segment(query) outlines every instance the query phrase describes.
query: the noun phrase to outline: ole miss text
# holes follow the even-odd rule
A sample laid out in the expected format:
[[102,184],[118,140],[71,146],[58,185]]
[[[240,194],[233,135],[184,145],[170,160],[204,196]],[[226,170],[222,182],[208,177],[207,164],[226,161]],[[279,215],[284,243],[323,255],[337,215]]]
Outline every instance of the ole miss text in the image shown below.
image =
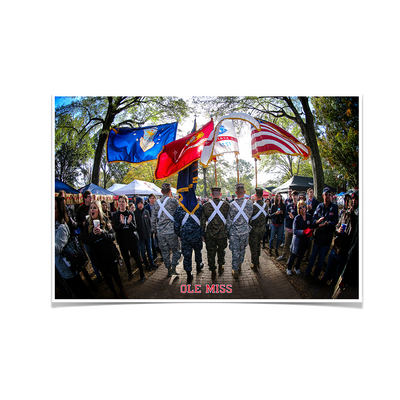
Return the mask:
[[[224,293],[228,294],[232,293],[232,285],[230,284],[215,284],[209,285],[207,284],[205,290],[206,293],[215,293],[224,294]],[[180,287],[180,292],[182,293],[195,294],[202,293],[201,285],[197,284],[193,285],[193,289],[191,284],[182,284]]]

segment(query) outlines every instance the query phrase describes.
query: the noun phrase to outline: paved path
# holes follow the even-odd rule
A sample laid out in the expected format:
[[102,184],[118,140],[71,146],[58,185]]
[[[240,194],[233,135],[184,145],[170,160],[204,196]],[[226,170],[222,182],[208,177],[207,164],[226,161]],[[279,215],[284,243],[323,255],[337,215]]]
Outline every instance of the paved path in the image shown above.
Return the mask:
[[[211,279],[211,273],[208,268],[207,263],[206,251],[204,245],[203,250],[203,261],[205,265],[201,273],[197,274],[195,264],[193,260],[193,274],[194,278],[191,285],[191,290],[195,290],[195,285],[200,285],[198,288],[202,293],[181,293],[181,285],[186,285],[187,274],[183,269],[183,256],[176,270],[181,274],[171,282],[171,279],[167,277],[167,270],[162,263],[158,269],[147,279],[145,283],[135,287],[132,298],[139,299],[155,299],[159,300],[166,299],[172,300],[175,299],[194,300],[205,299],[209,300],[216,299],[220,300],[245,299],[300,299],[300,297],[288,280],[269,258],[263,250],[261,250],[260,264],[261,266],[257,273],[253,272],[250,267],[251,261],[249,246],[247,246],[245,258],[239,278],[236,281],[231,274],[231,251],[227,247],[225,259],[226,263],[224,273],[213,281]],[[207,293],[207,285],[232,285],[232,293]]]

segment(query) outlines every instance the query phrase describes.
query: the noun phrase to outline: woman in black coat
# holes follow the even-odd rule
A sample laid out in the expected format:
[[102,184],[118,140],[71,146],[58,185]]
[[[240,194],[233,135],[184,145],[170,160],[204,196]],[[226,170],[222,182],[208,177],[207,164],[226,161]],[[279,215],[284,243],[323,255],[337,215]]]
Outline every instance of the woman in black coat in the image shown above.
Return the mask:
[[[144,208],[143,199],[140,197],[136,197],[136,204],[137,208],[134,212],[137,226],[137,230],[139,238],[138,245],[142,258],[147,270],[157,269],[154,263],[152,254],[151,243],[151,229],[150,214],[148,210]],[[145,256],[147,251],[147,257]]]
[[[90,204],[89,211],[89,217],[84,227],[84,236],[85,240],[91,247],[91,256],[103,275],[107,285],[115,297],[116,298],[128,298],[123,286],[123,284],[118,269],[118,251],[114,243],[115,237],[115,233],[113,230],[109,221],[103,214],[101,205],[99,201],[94,201]],[[112,279],[113,277],[121,292],[121,297],[117,293]],[[98,227],[94,225],[98,223]]]
[[277,257],[279,256],[278,251],[279,246],[283,242],[284,238],[283,236],[284,232],[284,218],[286,209],[284,204],[282,200],[282,196],[280,192],[276,194],[274,204],[272,205],[270,217],[272,218],[271,235],[269,243],[269,255],[272,256],[273,243],[275,234],[277,234],[277,241],[276,246],[275,253]]
[[118,199],[118,204],[119,210],[113,214],[112,224],[115,231],[118,244],[128,272],[128,281],[132,280],[132,272],[130,262],[130,256],[134,259],[140,272],[140,278],[142,283],[145,281],[145,277],[141,260],[138,251],[138,239],[135,233],[137,229],[135,217],[133,212],[127,209],[128,203],[128,198],[124,195],[120,195]]

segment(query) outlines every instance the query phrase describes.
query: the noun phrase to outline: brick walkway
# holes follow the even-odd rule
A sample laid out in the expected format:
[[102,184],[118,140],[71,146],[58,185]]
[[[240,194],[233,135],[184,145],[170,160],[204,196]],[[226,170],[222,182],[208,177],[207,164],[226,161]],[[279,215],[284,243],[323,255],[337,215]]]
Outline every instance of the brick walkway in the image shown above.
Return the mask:
[[[211,272],[208,270],[205,246],[203,248],[203,262],[205,265],[201,273],[197,274],[193,256],[193,274],[194,278],[191,285],[191,290],[195,290],[195,285],[200,285],[199,289],[202,293],[181,293],[181,285],[185,285],[187,277],[186,273],[183,269],[183,256],[177,268],[180,276],[172,280],[167,277],[167,271],[163,264],[148,278],[144,284],[137,285],[132,294],[134,299],[154,299],[159,300],[166,299],[171,300],[175,299],[190,300],[211,300],[216,299],[221,300],[244,299],[300,299],[299,295],[287,279],[268,257],[262,249],[261,253],[260,262],[261,267],[257,273],[253,272],[250,267],[251,261],[249,246],[247,246],[245,259],[242,267],[242,271],[238,281],[234,279],[231,273],[231,251],[227,247],[225,259],[225,271],[220,277],[217,272],[217,277],[213,282],[211,279]],[[232,285],[232,293],[207,293],[207,285]]]

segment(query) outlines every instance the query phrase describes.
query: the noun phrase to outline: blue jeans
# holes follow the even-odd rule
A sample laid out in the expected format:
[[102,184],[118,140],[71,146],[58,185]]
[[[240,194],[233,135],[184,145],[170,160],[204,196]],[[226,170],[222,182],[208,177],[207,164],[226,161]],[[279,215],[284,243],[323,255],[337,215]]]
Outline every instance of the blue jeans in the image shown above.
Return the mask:
[[269,246],[271,250],[273,248],[273,244],[275,233],[277,233],[277,241],[276,248],[278,249],[280,244],[283,242],[284,238],[283,236],[284,232],[284,227],[283,225],[276,227],[273,225],[271,225],[271,237],[269,242]]
[[[142,257],[143,263],[144,263],[146,267],[153,267],[155,266],[152,255],[151,243],[151,239],[150,238],[146,240],[140,240],[138,241],[138,245],[139,251]],[[147,252],[147,259],[146,256],[146,250]]]
[[306,270],[306,274],[311,274],[312,269],[318,255],[318,261],[314,271],[314,279],[318,278],[321,271],[322,270],[323,262],[329,250],[330,246],[329,244],[325,246],[320,246],[315,240],[312,252],[307,269]]
[[301,262],[307,249],[307,247],[303,246],[298,249],[298,253],[296,254],[290,253],[290,257],[287,263],[287,268],[288,270],[292,270],[292,267],[297,256],[297,261],[296,263],[295,270],[299,270]]

